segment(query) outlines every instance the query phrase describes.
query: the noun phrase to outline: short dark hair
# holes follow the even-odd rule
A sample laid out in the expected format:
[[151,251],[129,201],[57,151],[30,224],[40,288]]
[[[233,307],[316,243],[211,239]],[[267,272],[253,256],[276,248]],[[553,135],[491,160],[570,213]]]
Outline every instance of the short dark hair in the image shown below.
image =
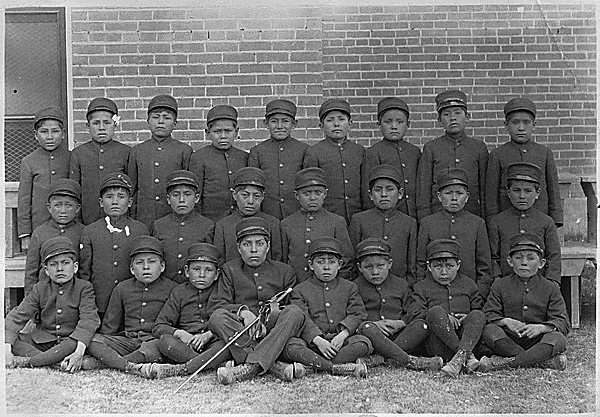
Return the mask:
[[149,111],[148,114],[148,119],[154,113],[162,112],[165,111],[171,114],[176,121],[177,119],[177,111],[176,113],[173,109],[166,107],[156,107]]
[[233,124],[234,129],[237,128],[238,124],[235,120],[228,118],[224,117],[226,118],[219,118],[212,121],[207,124],[207,130],[210,130],[214,123],[220,120],[228,120],[232,122]]
[[540,191],[540,184],[536,182],[524,180],[513,179],[509,179],[508,181],[507,179],[507,189],[509,189],[514,182],[517,181],[523,181],[528,182],[534,185],[536,191]]
[[34,131],[36,131],[43,122],[49,120],[54,120],[58,122],[60,126],[60,128],[64,130],[64,126],[62,122],[56,119],[52,118],[45,118],[37,121],[34,126]]

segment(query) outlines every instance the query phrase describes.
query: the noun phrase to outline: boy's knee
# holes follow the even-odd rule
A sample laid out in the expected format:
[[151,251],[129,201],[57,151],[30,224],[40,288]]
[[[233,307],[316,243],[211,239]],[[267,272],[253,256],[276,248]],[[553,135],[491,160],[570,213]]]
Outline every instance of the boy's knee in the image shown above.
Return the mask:
[[468,313],[467,318],[470,322],[471,321],[475,322],[484,326],[486,322],[486,319],[484,313],[480,310],[473,310]]
[[211,315],[208,322],[208,325],[210,329],[221,327],[222,324],[230,314],[227,310],[220,308],[216,310],[211,314]]
[[553,349],[552,354],[553,356],[557,354],[565,351],[567,347],[567,338],[561,333],[557,331],[552,331],[544,334],[540,342],[546,344],[551,345]]
[[367,336],[365,337],[373,336],[375,333],[380,332],[379,328],[372,322],[366,321],[368,322],[364,322],[358,327],[356,332],[357,334]]
[[482,340],[489,348],[493,349],[496,341],[508,337],[502,328],[494,324],[487,324],[484,328],[482,334]]
[[444,319],[448,320],[447,319],[448,314],[443,307],[439,306],[435,306],[428,309],[426,316],[426,323],[430,323],[434,320]]

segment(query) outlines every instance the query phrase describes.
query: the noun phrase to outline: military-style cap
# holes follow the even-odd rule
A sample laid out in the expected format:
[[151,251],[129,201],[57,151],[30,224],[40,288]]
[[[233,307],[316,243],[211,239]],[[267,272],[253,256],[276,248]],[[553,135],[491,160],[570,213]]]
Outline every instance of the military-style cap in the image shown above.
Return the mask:
[[409,108],[407,104],[402,99],[395,97],[387,97],[382,99],[378,102],[377,111],[377,119],[380,120],[383,115],[387,110],[394,109],[398,109],[406,113],[408,119],[410,113]]
[[509,251],[509,255],[517,251],[522,250],[532,250],[536,251],[543,256],[545,246],[542,238],[535,234],[531,233],[520,233],[514,235],[510,238],[509,245],[510,249]]
[[207,126],[212,122],[219,119],[228,119],[237,122],[238,114],[237,110],[233,106],[227,105],[216,105],[210,109],[208,113],[206,122]]
[[193,188],[198,191],[199,185],[199,180],[196,174],[190,171],[184,170],[177,170],[172,172],[167,176],[166,181],[166,190],[168,191],[170,188],[181,185],[185,185]]
[[57,180],[52,183],[49,189],[49,193],[48,202],[52,196],[60,195],[67,196],[75,198],[79,203],[81,199],[81,187],[75,180],[63,178]]
[[166,108],[170,109],[175,112],[176,117],[178,113],[178,105],[177,100],[173,97],[169,95],[158,95],[152,98],[148,106],[148,116],[155,108]]
[[247,217],[237,223],[236,228],[236,239],[238,242],[244,237],[250,235],[261,235],[265,236],[270,241],[270,230],[269,225],[266,220],[260,217],[252,216],[254,217]]
[[390,256],[391,252],[391,245],[383,239],[374,237],[370,237],[362,241],[357,245],[356,250],[356,259],[359,260],[364,257],[370,255],[377,255]]
[[296,105],[292,102],[288,100],[282,99],[276,99],[271,101],[266,105],[265,118],[268,119],[270,115],[277,114],[285,114],[295,118],[297,111]]
[[113,172],[105,176],[102,181],[100,187],[100,195],[102,195],[102,191],[107,188],[112,187],[117,187],[124,188],[131,192],[132,185],[132,181],[129,176],[123,173],[119,172]]
[[336,255],[341,258],[342,256],[342,245],[340,241],[333,237],[327,236],[322,236],[315,239],[310,243],[308,251],[309,251],[309,256],[311,257],[316,254],[321,253],[327,253]]
[[466,94],[458,90],[449,90],[443,92],[439,94],[435,97],[436,107],[436,111],[439,113],[442,109],[453,106],[458,106],[463,107],[466,111],[467,107],[467,98]]
[[320,106],[319,113],[319,119],[322,121],[328,112],[335,111],[335,110],[343,112],[347,114],[350,119],[351,117],[351,109],[350,105],[347,101],[340,99],[332,98],[327,100]]
[[311,167],[301,170],[296,173],[294,181],[295,183],[295,190],[297,190],[309,186],[316,185],[320,186],[327,187],[327,183],[325,178],[326,174],[324,170],[320,168],[316,167]]
[[530,99],[522,97],[518,97],[512,99],[507,102],[504,108],[504,113],[506,118],[511,112],[518,111],[526,111],[532,114],[535,120],[536,114],[536,107],[534,103]]
[[35,115],[34,118],[34,127],[37,127],[38,122],[47,119],[51,119],[59,121],[63,126],[65,120],[64,115],[62,111],[59,107],[50,107],[39,110]]
[[401,180],[400,179],[402,175],[396,167],[391,165],[383,164],[372,168],[369,174],[369,188],[371,188],[373,183],[378,179],[384,178],[389,179],[395,182],[400,189]]
[[525,162],[519,162],[508,165],[507,170],[507,180],[520,180],[532,182],[539,184],[541,179],[542,173],[541,168],[534,164]]
[[159,255],[162,259],[163,255],[163,250],[161,241],[154,237],[145,235],[134,237],[131,243],[130,256],[132,258],[138,254],[145,253],[149,253]]
[[234,188],[241,185],[250,185],[259,187],[265,189],[266,176],[265,172],[261,169],[253,167],[244,167],[235,172],[232,179],[232,184]]
[[427,256],[427,260],[452,257],[453,258],[459,258],[460,250],[460,244],[454,240],[448,239],[436,239],[428,244],[426,250]]
[[438,174],[436,179],[436,183],[439,190],[450,185],[462,185],[468,188],[468,173],[466,170],[459,168],[449,168]]
[[64,236],[58,236],[49,239],[42,244],[40,251],[42,260],[44,265],[48,259],[54,256],[62,254],[70,253],[74,255],[77,255],[72,242],[68,237]]
[[114,114],[118,114],[118,109],[116,103],[110,99],[103,97],[99,97],[93,99],[89,104],[87,109],[86,118],[88,117],[90,113],[100,110],[108,111]]
[[188,263],[195,261],[205,261],[214,263],[218,265],[221,255],[219,249],[213,245],[208,243],[195,243],[189,247],[188,252],[188,257],[186,261]]

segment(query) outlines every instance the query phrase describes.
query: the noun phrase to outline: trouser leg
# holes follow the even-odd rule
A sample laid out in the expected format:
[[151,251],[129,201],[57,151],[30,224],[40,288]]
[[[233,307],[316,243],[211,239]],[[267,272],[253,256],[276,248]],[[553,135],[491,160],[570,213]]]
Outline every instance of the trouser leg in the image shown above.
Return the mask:
[[333,363],[308,347],[307,343],[303,339],[296,337],[291,337],[286,344],[286,345],[282,354],[282,359],[289,362],[298,362],[306,366],[311,368],[315,371],[319,371],[332,372]]
[[[186,362],[186,369],[189,374],[193,373],[205,364],[209,360],[218,353],[218,351],[225,346],[225,342],[219,339],[208,345],[206,349],[202,352],[200,354],[196,353],[196,356]],[[205,369],[215,369],[222,363],[233,358],[229,350],[226,349],[218,355]]]
[[393,341],[399,347],[405,352],[410,354],[421,345],[422,342],[426,339],[429,334],[429,330],[425,320],[419,319],[411,322],[405,328],[401,330]]
[[464,350],[470,353],[480,340],[486,321],[484,313],[479,310],[472,310],[466,316],[461,325],[461,332],[460,341],[458,346],[458,350]]
[[53,365],[59,363],[66,357],[74,352],[77,347],[77,342],[75,339],[67,338],[58,344],[43,352],[31,358],[30,364],[35,367],[42,366],[46,366]]
[[391,359],[396,361],[403,366],[408,363],[408,354],[398,345],[383,334],[375,324],[368,322],[364,323],[358,328],[357,333],[368,337],[372,344],[375,352],[387,359]]
[[359,358],[368,354],[373,350],[371,343],[368,338],[362,335],[354,335],[347,338],[335,357],[332,359],[332,363],[337,364],[351,363],[356,361]]

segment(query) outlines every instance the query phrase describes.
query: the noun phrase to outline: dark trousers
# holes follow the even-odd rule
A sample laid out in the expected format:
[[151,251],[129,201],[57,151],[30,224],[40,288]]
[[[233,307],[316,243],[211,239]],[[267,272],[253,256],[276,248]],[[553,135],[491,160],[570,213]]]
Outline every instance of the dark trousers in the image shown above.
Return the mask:
[[130,337],[123,335],[107,335],[95,334],[88,348],[88,352],[107,366],[112,368],[119,369],[124,371],[128,362],[134,363],[159,362],[162,358],[158,346],[158,339],[149,336],[143,337]]
[[[202,351],[198,352],[172,335],[161,335],[158,345],[158,348],[163,356],[178,364],[186,364],[186,372],[193,373],[201,367],[221,349],[226,344],[220,339],[214,339],[203,347]],[[213,360],[205,369],[215,369],[222,363],[232,358],[228,349],[226,349]]]
[[372,345],[369,339],[362,335],[352,335],[347,338],[338,352],[335,357],[329,360],[322,356],[318,348],[311,344],[311,346],[303,339],[296,337],[291,337],[285,347],[282,357],[285,361],[293,362],[298,362],[317,371],[331,372],[333,368],[333,364],[341,364],[354,362],[359,358],[373,351]]
[[412,352],[427,338],[429,331],[425,321],[420,319],[413,321],[400,331],[390,337],[385,336],[373,322],[366,322],[360,325],[357,332],[369,338],[372,343],[374,351],[387,359],[391,359],[396,361],[403,365],[408,364],[408,353]]
[[46,343],[39,343],[34,342],[30,334],[25,334],[19,333],[18,338],[12,346],[12,353],[16,356],[31,357],[30,365],[36,367],[53,365],[60,363],[66,357],[74,352],[77,347],[77,340],[69,338]]

